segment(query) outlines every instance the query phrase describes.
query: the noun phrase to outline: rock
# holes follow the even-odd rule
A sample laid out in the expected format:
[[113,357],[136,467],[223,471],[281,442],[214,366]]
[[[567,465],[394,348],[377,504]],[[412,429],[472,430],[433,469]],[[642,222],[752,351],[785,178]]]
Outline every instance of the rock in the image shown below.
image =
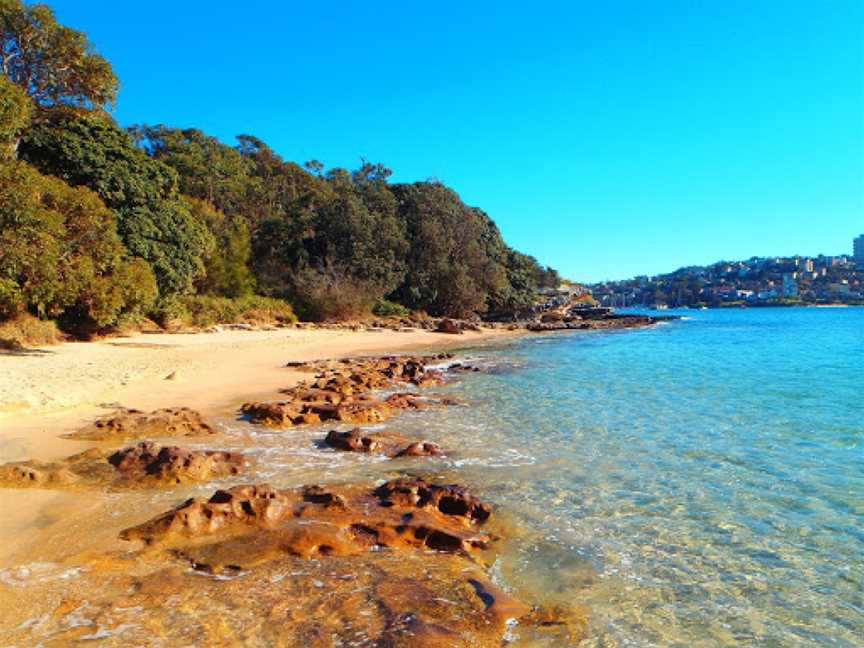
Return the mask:
[[178,376],[177,371],[173,371],[166,375],[164,379],[167,380],[176,380]]
[[463,332],[461,328],[452,320],[448,318],[442,318],[439,322],[436,328],[435,327],[435,332],[453,334],[462,334]]
[[185,482],[198,481],[239,474],[245,467],[243,454],[214,451],[191,450],[174,446],[163,447],[151,442],[142,442],[137,445],[114,452],[94,448],[56,462],[48,463],[33,461],[12,463],[0,466],[0,485],[13,488],[80,489],[102,489],[113,490],[134,487],[155,487]]
[[329,431],[325,439],[325,443],[332,448],[344,451],[379,454],[385,454],[391,457],[410,457],[439,456],[444,453],[437,444],[426,441],[411,441],[403,436],[385,432],[366,432],[359,428],[344,432],[333,430]]
[[394,457],[417,457],[440,456],[444,454],[441,448],[436,443],[424,441],[418,441],[410,444],[406,447],[398,452]]
[[471,522],[482,523],[489,519],[492,511],[490,506],[476,499],[462,487],[455,485],[440,486],[432,484],[419,477],[406,477],[389,481],[378,487],[374,493],[384,506],[395,506],[424,508],[431,507],[446,515],[462,517]]
[[198,412],[185,407],[161,409],[148,413],[139,410],[122,408],[110,415],[99,419],[92,424],[65,436],[68,438],[94,440],[111,440],[153,437],[187,437],[213,435],[217,432],[208,424]]
[[[457,486],[438,487],[416,479],[411,484],[422,484],[424,492],[417,496],[383,497],[380,488],[373,493],[359,487],[326,488],[311,485],[295,491],[279,491],[267,485],[243,486],[217,491],[206,501],[195,498],[141,525],[124,530],[120,537],[126,540],[141,540],[148,544],[158,543],[173,547],[182,547],[191,561],[217,571],[229,564],[243,566],[286,553],[297,556],[324,555],[350,555],[367,551],[371,547],[387,547],[395,549],[429,549],[445,552],[469,552],[489,546],[490,537],[474,528],[488,521],[492,509]],[[207,552],[207,560],[201,552],[201,539],[218,532],[220,537]],[[224,544],[225,534],[243,536],[243,540]],[[303,534],[301,530],[312,526],[315,534]],[[307,545],[311,537],[316,541],[315,550]],[[236,555],[242,546],[244,561]]]
[[172,446],[162,446],[149,442],[142,442],[135,446],[114,452],[107,460],[127,480],[153,479],[178,483],[190,481],[202,481],[213,478],[240,474],[245,466],[244,455],[237,453],[214,451],[198,451]]
[[332,448],[347,451],[370,453],[374,453],[383,452],[383,440],[380,435],[368,434],[364,434],[360,428],[355,428],[346,432],[340,432],[336,430],[329,431],[325,440],[325,443]]

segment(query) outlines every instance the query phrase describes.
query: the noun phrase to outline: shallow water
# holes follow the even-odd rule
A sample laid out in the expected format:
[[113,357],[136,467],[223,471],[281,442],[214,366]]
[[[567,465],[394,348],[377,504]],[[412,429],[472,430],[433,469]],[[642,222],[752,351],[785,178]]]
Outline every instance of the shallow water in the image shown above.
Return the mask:
[[[102,577],[78,569],[73,553],[123,548],[116,533],[190,497],[236,483],[267,482],[282,488],[311,483],[375,481],[407,470],[462,483],[496,505],[515,535],[492,569],[498,582],[534,602],[586,605],[592,618],[589,636],[580,646],[860,646],[864,617],[864,331],[864,309],[688,311],[686,319],[643,330],[602,333],[564,333],[525,338],[511,344],[468,351],[469,358],[489,371],[457,375],[447,386],[429,391],[453,395],[465,405],[403,414],[379,427],[438,442],[449,453],[443,458],[394,460],[334,451],[319,444],[329,426],[272,431],[229,418],[218,423],[227,436],[188,445],[239,450],[253,456],[252,470],[243,477],[170,491],[111,494],[47,494],[37,523],[15,530],[22,542],[0,565],[0,594],[15,598],[28,612],[0,611],[0,618],[41,639],[81,628],[101,628],[104,621],[87,603]],[[113,635],[121,641],[146,627],[148,611],[109,610]],[[60,592],[83,602],[51,626],[43,622],[38,602]],[[11,502],[37,495],[10,492]]]
[[861,646],[864,633],[864,335],[864,309],[767,309],[686,312],[687,319],[645,330],[597,334],[567,334],[525,339],[505,349],[480,354],[484,361],[513,365],[511,370],[465,376],[458,390],[475,403],[469,415],[453,409],[417,422],[439,443],[459,450],[449,462],[464,471],[460,477],[528,523],[529,534],[501,564],[503,577],[545,595],[586,603],[591,611],[593,636],[585,645],[622,646]]

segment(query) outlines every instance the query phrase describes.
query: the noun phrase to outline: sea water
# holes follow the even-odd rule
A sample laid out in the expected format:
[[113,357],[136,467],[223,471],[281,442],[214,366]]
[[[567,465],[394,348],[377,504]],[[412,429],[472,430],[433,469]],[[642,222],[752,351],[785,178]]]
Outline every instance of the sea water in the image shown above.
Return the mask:
[[684,319],[646,329],[603,333],[564,333],[525,338],[508,346],[475,354],[493,371],[465,376],[457,392],[471,402],[471,410],[453,409],[412,423],[456,454],[447,461],[469,483],[527,527],[501,562],[501,579],[555,601],[584,604],[591,615],[591,634],[585,646],[864,646],[864,308],[683,311]]

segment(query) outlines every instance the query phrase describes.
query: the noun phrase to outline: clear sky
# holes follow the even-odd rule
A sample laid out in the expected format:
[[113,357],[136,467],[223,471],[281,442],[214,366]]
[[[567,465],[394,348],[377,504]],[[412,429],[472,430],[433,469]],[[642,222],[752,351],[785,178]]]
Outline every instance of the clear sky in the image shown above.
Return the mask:
[[509,243],[560,269],[563,275],[583,282],[670,271],[680,266],[753,256],[851,252],[852,236],[864,232],[864,4],[859,0],[786,0],[498,2],[340,2],[157,0],[135,2],[100,0],[49,0],[62,22],[86,31],[100,52],[110,59],[123,84],[115,114],[122,125],[145,122],[200,128],[232,144],[235,134],[255,134],[292,161],[319,159],[329,166],[356,166],[361,156],[393,167],[395,182],[438,177],[495,219]]

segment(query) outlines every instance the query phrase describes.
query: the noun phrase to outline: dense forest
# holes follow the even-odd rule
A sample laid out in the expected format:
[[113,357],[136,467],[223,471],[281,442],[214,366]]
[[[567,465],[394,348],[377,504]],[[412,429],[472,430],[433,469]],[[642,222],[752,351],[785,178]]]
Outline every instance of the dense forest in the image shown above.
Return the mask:
[[278,316],[322,320],[423,311],[431,315],[467,316],[503,313],[531,303],[539,287],[558,285],[558,273],[506,245],[493,220],[481,210],[464,204],[456,192],[437,181],[392,184],[390,168],[361,159],[357,169],[330,168],[315,160],[299,164],[284,160],[261,139],[239,134],[233,147],[199,130],[155,125],[119,126],[110,113],[118,93],[118,81],[109,62],[99,54],[83,32],[61,25],[47,5],[0,0],[0,150],[0,322],[25,317],[56,321],[63,330],[82,336],[149,318],[161,323],[185,319],[208,308],[227,317],[244,310],[263,310]]

